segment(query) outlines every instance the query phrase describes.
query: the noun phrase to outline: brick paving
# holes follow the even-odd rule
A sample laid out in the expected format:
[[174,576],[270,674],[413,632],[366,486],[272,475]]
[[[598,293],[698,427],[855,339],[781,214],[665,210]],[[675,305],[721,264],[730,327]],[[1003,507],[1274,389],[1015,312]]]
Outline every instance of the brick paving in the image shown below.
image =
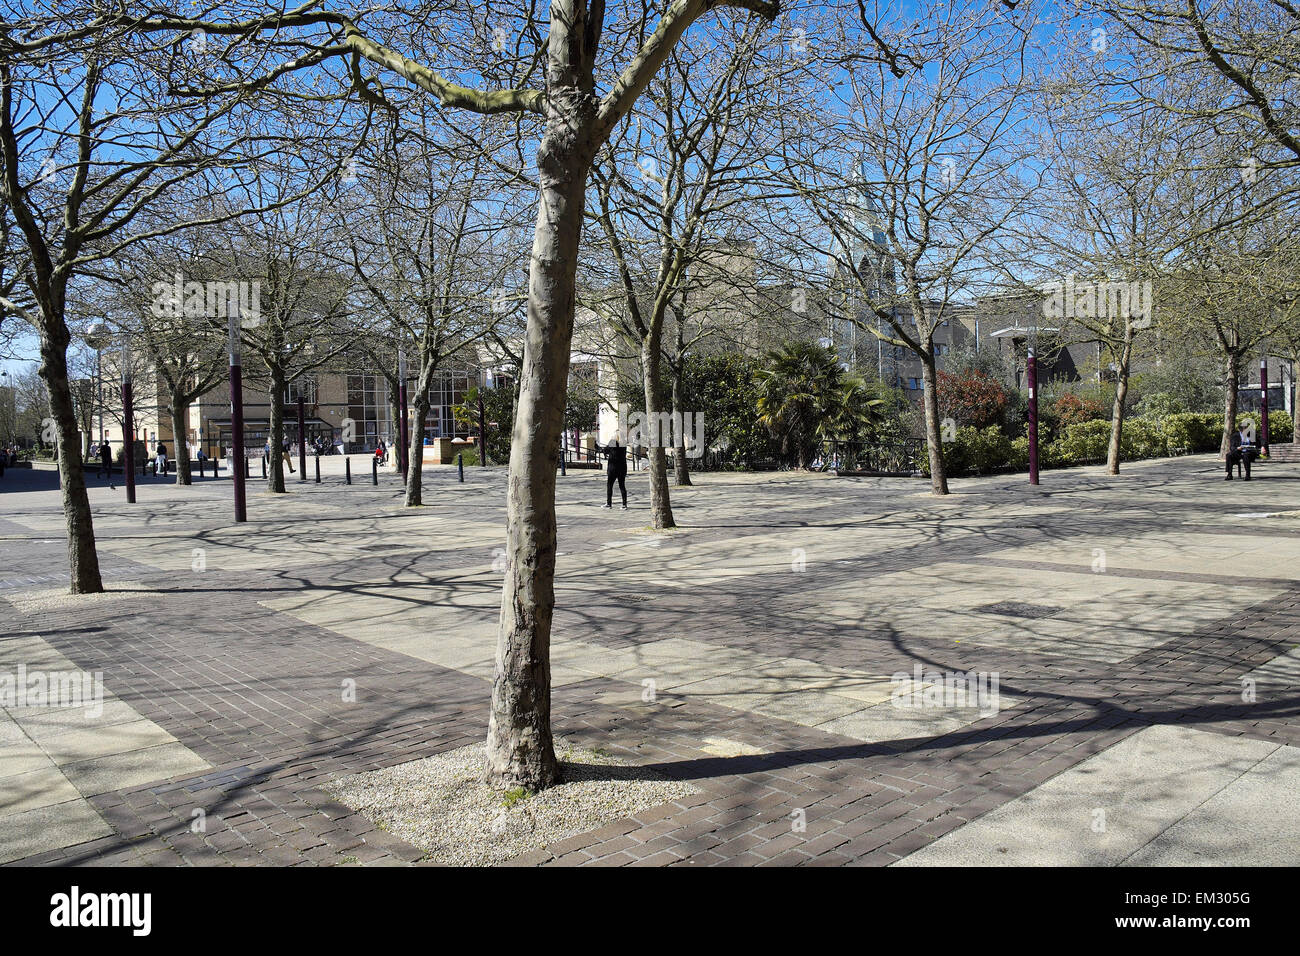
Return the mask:
[[[1152,724],[1173,723],[1300,746],[1300,697],[1295,688],[1255,703],[1242,702],[1240,676],[1300,644],[1300,583],[1263,548],[1249,568],[1108,568],[1106,575],[1152,585],[1189,581],[1227,590],[1267,583],[1277,594],[1110,663],[955,641],[951,633],[901,632],[874,621],[869,597],[857,626],[823,618],[799,576],[760,567],[730,581],[630,601],[627,583],[587,592],[587,606],[557,606],[555,628],[611,648],[653,643],[667,631],[689,626],[691,640],[886,675],[914,663],[941,670],[996,670],[1018,705],[941,734],[868,742],[686,695],[663,692],[655,703],[611,704],[630,683],[600,677],[556,687],[553,708],[556,731],[696,786],[697,794],[519,857],[513,865],[889,865]],[[118,603],[10,612],[11,635],[38,635],[84,670],[103,669],[111,692],[210,764],[212,770],[88,797],[114,834],[18,860],[9,865],[405,865],[424,855],[329,797],[319,786],[333,776],[389,766],[478,742],[486,729],[488,685],[484,679],[319,627],[257,603],[264,596],[312,586],[365,593],[404,579],[442,581],[447,570],[485,561],[492,543],[461,534],[396,553],[403,540],[394,484],[379,488],[295,487],[284,502],[252,501],[252,524],[310,537],[333,513],[373,521],[394,549],[252,570],[212,569],[184,580],[112,546],[152,524],[219,536],[229,507],[224,485],[142,489],[139,528],[121,521],[125,506],[101,497],[105,574],[139,592]],[[706,479],[677,512],[686,546],[699,553],[754,535],[785,535],[795,548],[852,520],[872,527],[921,529],[923,538],[823,562],[816,586],[867,589],[876,575],[958,560],[1006,570],[1010,597],[1018,570],[1088,575],[1092,541],[1107,534],[1157,540],[1170,531],[1223,536],[1225,547],[1251,548],[1237,514],[1300,508],[1300,489],[1280,480],[1232,486],[1223,498],[1212,459],[1191,458],[1149,465],[1117,480],[1090,470],[1045,473],[1042,493],[1027,490],[1021,478],[955,482],[955,500],[934,504],[917,482],[779,478],[773,487]],[[32,489],[0,524],[0,598],[51,587],[67,552],[50,525],[58,515],[56,494]],[[458,488],[440,475],[430,487],[431,509],[490,526],[502,524],[501,474],[488,470]],[[595,552],[627,532],[587,517],[566,522],[565,514],[600,492],[592,477],[561,482],[561,555]],[[1051,562],[1001,553],[1046,540],[1061,546]],[[739,742],[760,753],[716,757],[703,748],[713,739]],[[1279,524],[1267,531],[1272,541],[1300,540],[1300,525]],[[783,508],[745,510],[754,487]],[[1300,478],[1300,465],[1277,464],[1270,474]],[[980,507],[983,524],[970,534],[970,514]]]

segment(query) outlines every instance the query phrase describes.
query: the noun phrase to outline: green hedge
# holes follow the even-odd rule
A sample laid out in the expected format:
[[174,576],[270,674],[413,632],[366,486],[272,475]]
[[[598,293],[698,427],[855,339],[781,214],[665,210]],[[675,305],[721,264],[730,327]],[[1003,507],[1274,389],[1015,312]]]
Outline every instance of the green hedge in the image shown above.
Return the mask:
[[1079,464],[1105,459],[1110,438],[1111,424],[1106,420],[1093,420],[1066,426],[1057,440],[1048,444],[1055,447],[1054,451],[1063,463]]
[[1168,454],[1183,451],[1190,453],[1196,453],[1213,451],[1219,448],[1222,437],[1222,415],[1211,413],[1176,413],[1166,416],[1163,420]]
[[[1184,453],[1204,453],[1217,451],[1221,443],[1222,415],[1215,413],[1176,413],[1164,416],[1134,417],[1126,420],[1121,435],[1121,461],[1132,461]],[[957,429],[954,441],[945,443],[943,449],[949,475],[985,474],[1001,470],[1025,470],[1028,466],[1028,437],[1009,438],[996,426],[980,429],[964,426]],[[1091,420],[1065,426],[1057,440],[1039,443],[1039,466],[1044,468],[1104,462],[1107,456],[1111,427],[1110,420]],[[1270,411],[1270,444],[1290,442],[1292,435],[1292,418],[1286,411]],[[1258,412],[1241,413],[1239,419],[1251,419],[1259,426]],[[928,461],[922,471],[928,474]]]

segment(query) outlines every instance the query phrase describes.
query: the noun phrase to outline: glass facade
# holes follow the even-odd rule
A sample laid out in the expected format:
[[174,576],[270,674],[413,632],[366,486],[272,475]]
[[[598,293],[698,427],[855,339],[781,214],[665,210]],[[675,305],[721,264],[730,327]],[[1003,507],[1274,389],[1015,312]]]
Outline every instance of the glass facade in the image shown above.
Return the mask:
[[468,438],[476,432],[472,424],[456,422],[452,410],[453,406],[461,404],[469,390],[477,384],[477,372],[469,369],[445,369],[437,373],[430,387],[430,409],[425,431],[425,438],[451,437]]
[[382,376],[357,374],[349,374],[347,378],[347,417],[354,422],[354,445],[360,445],[372,450],[381,436],[388,439],[388,403],[386,383]]

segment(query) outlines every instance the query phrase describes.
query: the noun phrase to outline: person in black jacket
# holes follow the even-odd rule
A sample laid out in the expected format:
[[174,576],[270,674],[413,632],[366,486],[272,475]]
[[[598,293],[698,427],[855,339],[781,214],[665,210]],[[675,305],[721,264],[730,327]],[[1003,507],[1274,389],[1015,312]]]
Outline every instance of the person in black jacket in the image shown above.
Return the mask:
[[597,451],[607,457],[607,503],[602,507],[608,509],[612,508],[612,493],[615,480],[618,483],[622,498],[622,509],[627,511],[627,494],[625,482],[627,471],[627,448],[619,444],[616,436],[608,446],[597,445]]
[[99,449],[100,465],[97,471],[97,478],[102,472],[107,478],[112,478],[112,453],[109,441],[105,440],[101,442]]
[[1230,448],[1226,460],[1226,473],[1225,480],[1232,480],[1232,472],[1234,464],[1244,467],[1244,477],[1248,482],[1251,477],[1251,465],[1257,452],[1250,430],[1250,423],[1242,423],[1238,432],[1234,432],[1230,437]]

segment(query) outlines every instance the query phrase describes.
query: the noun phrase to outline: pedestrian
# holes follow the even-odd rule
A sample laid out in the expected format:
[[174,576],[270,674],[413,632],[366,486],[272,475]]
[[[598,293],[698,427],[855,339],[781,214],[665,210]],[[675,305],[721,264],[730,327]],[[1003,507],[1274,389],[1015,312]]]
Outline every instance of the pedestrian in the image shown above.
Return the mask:
[[1245,481],[1251,480],[1251,466],[1258,450],[1254,442],[1252,421],[1246,420],[1241,423],[1239,430],[1231,434],[1229,452],[1226,458],[1226,473],[1225,480],[1232,480],[1234,464],[1240,469],[1244,466]]
[[622,510],[627,510],[627,494],[625,481],[627,472],[627,448],[619,443],[616,436],[608,446],[596,446],[597,452],[607,457],[607,502],[602,508],[607,509],[612,509],[612,495],[614,483],[618,483],[622,499]]
[[158,442],[156,447],[155,464],[155,477],[160,473],[165,477],[168,472],[168,463],[167,450],[164,443]]
[[99,457],[100,463],[97,473],[97,478],[101,473],[106,477],[111,479],[112,475],[112,453],[109,441],[105,440],[99,445]]
[[286,438],[282,444],[282,448],[281,452],[284,463],[288,466],[290,473],[295,473],[292,463],[291,452],[291,444]]

